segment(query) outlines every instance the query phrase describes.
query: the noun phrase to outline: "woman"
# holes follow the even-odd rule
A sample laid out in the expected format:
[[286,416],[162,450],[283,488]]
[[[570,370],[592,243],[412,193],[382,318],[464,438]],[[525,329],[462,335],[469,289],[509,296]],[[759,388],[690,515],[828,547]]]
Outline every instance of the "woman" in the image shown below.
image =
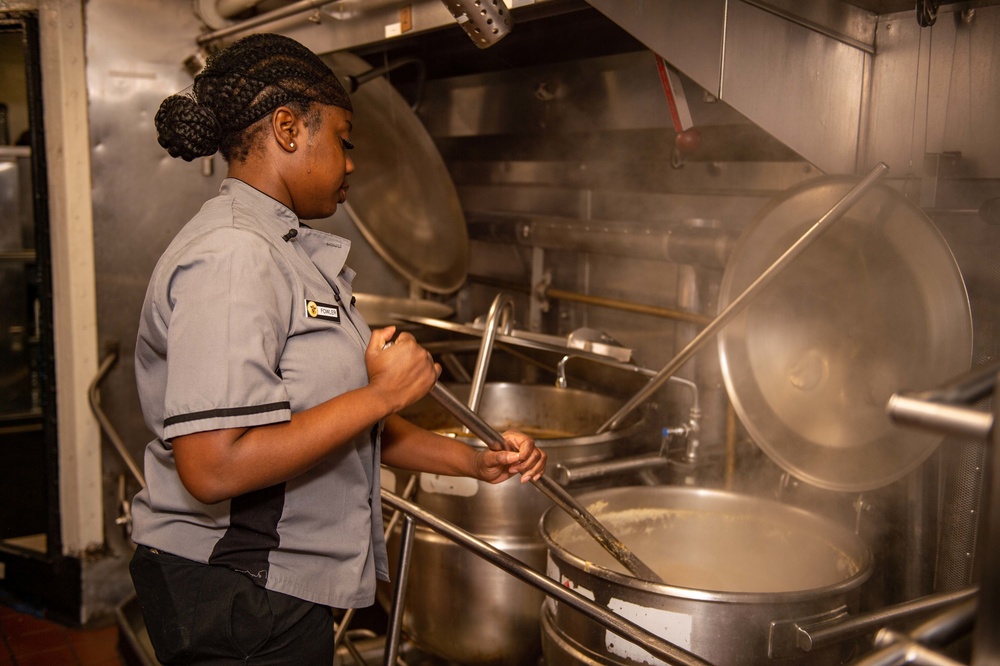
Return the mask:
[[155,116],[159,142],[172,156],[190,160],[219,151],[230,166],[218,196],[208,201],[171,243],[153,271],[142,312],[136,348],[136,375],[145,421],[156,436],[144,454],[147,486],[135,499],[133,537],[138,546],[130,568],[151,640],[162,663],[332,664],[333,654],[332,609],[372,605],[376,578],[388,579],[379,494],[379,463],[436,474],[465,475],[496,484],[520,472],[522,483],[542,475],[546,456],[519,432],[504,434],[514,451],[476,449],[416,427],[394,413],[427,394],[441,369],[407,332],[394,338],[394,327],[370,331],[353,305],[347,240],[309,228],[299,220],[329,217],[346,198],[352,115],[350,99],[333,73],[315,54],[291,39],[264,33],[244,38],[215,55],[195,81],[192,94],[170,96]]

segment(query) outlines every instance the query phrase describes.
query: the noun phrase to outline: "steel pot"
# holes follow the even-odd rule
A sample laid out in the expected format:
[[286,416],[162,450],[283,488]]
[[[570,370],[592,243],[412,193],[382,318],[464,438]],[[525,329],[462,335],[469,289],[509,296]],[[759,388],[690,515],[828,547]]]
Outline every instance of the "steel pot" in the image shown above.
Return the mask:
[[[766,663],[771,657],[770,635],[774,627],[790,620],[814,621],[844,617],[857,601],[857,589],[871,575],[871,552],[855,534],[822,517],[773,501],[719,491],[674,487],[626,487],[581,495],[577,498],[643,560],[668,582],[662,585],[632,578],[568,517],[558,510],[547,510],[541,521],[540,533],[548,548],[547,575],[672,643],[713,663],[734,665]],[[648,652],[604,629],[571,608],[546,599],[543,606],[543,652],[549,666],[577,664],[660,664]],[[846,643],[779,660],[781,664],[839,664],[852,657],[854,645]]]
[[[545,595],[425,528],[418,526],[414,539],[410,578],[407,585],[404,624],[407,635],[421,648],[446,660],[466,664],[532,664],[540,654],[540,607]],[[486,383],[478,413],[498,431],[517,428],[533,436],[549,455],[549,469],[559,462],[588,463],[632,453],[649,440],[642,412],[619,430],[599,435],[591,435],[619,406],[619,400],[584,390],[508,383]],[[497,486],[470,479],[422,474],[414,500],[422,507],[476,535],[541,572],[545,566],[546,547],[538,535],[538,520],[553,505],[542,493],[515,480]],[[435,402],[426,398],[403,413],[406,418],[428,429],[456,436],[473,446],[484,446],[473,436],[463,433],[456,421]],[[397,566],[399,542],[398,532],[388,540],[391,567]],[[391,603],[391,588],[381,585],[378,596],[385,607]],[[468,398],[468,385],[447,386],[458,398]],[[393,469],[395,486],[401,487],[402,475]],[[591,490],[610,483],[599,482],[580,489]]]

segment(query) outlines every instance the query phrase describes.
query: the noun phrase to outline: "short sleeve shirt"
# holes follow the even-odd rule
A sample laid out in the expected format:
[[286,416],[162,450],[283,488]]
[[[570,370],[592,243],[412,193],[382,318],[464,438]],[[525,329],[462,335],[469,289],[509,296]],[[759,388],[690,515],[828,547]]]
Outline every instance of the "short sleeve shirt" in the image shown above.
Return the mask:
[[146,486],[133,503],[134,541],[199,562],[216,564],[244,572],[266,588],[340,609],[374,604],[375,578],[388,579],[379,496],[379,425],[339,448],[311,470],[287,482],[212,505],[201,504],[185,490],[176,472],[170,441],[177,436],[215,429],[256,426],[290,420],[291,415],[369,383],[363,355],[371,332],[353,304],[351,285],[354,274],[345,264],[350,247],[349,240],[303,226],[290,209],[241,181],[226,178],[217,197],[210,199],[173,240],[154,269],[143,304],[135,353],[136,379],[145,422],[156,437],[147,446],[144,459]]

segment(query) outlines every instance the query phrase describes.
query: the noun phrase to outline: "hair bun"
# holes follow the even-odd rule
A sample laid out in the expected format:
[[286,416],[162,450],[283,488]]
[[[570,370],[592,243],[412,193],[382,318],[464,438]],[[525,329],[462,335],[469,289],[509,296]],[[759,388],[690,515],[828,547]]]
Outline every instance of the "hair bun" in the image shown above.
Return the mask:
[[173,157],[179,157],[187,161],[214,154],[218,150],[221,137],[219,122],[213,112],[188,95],[172,95],[162,102],[155,116],[158,143]]

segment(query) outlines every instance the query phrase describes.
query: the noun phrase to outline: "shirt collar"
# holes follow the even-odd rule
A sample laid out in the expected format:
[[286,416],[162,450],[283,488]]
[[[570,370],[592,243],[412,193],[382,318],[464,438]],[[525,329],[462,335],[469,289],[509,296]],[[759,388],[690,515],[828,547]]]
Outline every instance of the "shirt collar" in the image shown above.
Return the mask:
[[297,215],[287,206],[270,196],[241,180],[229,177],[223,180],[220,187],[220,194],[231,197],[250,204],[251,209],[263,213],[260,217],[265,220],[278,225],[284,234],[290,228],[297,229],[300,225]]
[[[271,232],[276,232],[285,242],[294,240],[321,270],[328,281],[340,276],[350,283],[354,276],[354,271],[345,266],[351,245],[351,241],[328,232],[315,229],[301,223],[296,214],[289,208],[280,202],[243,181],[235,178],[225,178],[220,187],[220,194],[238,199],[255,212],[258,220]],[[289,232],[295,230],[295,235],[286,238]]]

